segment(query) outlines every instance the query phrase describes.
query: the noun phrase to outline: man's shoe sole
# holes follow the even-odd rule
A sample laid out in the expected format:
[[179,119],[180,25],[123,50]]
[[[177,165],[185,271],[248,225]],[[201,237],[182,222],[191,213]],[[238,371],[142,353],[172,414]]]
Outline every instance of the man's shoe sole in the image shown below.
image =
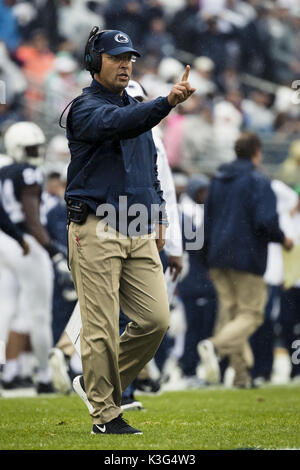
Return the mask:
[[[136,432],[117,433],[110,432],[106,432],[106,426],[107,425],[103,425],[105,428],[105,430],[103,432],[100,428],[100,432],[94,432],[92,429],[91,434],[96,435],[106,434],[123,435],[121,434],[130,435],[143,435],[143,432],[138,430],[136,430]],[[98,427],[98,426],[102,427],[99,425],[93,425]]]
[[[91,430],[91,435],[102,435],[100,434],[107,435],[122,435],[122,434],[118,433],[96,433],[92,431]],[[128,436],[129,435],[143,435],[143,433],[141,432],[137,432],[135,433],[123,433],[123,436],[124,435]]]
[[73,383],[73,389],[84,402],[88,409],[90,414],[91,414],[94,412],[94,408],[93,407],[89,401],[85,392],[82,387],[80,383],[80,377],[82,376],[78,376],[74,378]]

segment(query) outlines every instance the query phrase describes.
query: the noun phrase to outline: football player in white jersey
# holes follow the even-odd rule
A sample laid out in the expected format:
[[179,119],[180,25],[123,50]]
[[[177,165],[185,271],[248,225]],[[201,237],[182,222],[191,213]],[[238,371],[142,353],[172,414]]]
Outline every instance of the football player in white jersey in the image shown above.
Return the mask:
[[[48,233],[40,222],[40,203],[42,191],[43,177],[39,167],[44,161],[44,148],[46,140],[43,132],[37,125],[31,122],[18,122],[9,127],[4,136],[4,143],[7,155],[13,159],[13,163],[3,166],[0,170],[0,195],[3,206],[10,219],[18,228],[29,246],[29,252],[27,256],[23,256],[22,250],[18,242],[0,231],[0,265],[2,276],[0,284],[1,307],[0,326],[0,340],[7,342],[9,329],[21,334],[29,333],[31,345],[38,362],[38,369],[36,379],[38,393],[46,393],[53,392],[51,377],[51,372],[48,365],[48,355],[52,345],[51,318],[52,293],[53,285],[53,270],[51,259],[57,264],[63,261],[63,256],[50,238]],[[8,357],[2,377],[2,388],[11,388],[12,383],[18,383],[18,357]],[[14,297],[5,292],[5,274],[15,282]]]

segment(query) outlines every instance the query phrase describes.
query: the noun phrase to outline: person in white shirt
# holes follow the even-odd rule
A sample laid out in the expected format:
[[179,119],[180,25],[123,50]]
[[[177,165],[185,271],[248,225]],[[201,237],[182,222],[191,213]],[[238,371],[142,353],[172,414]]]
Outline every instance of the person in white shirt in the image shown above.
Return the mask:
[[[286,341],[282,332],[282,327],[281,323],[285,323],[285,317],[290,316],[284,313],[282,307],[282,299],[285,305],[289,295],[289,291],[283,292],[283,286],[285,279],[283,256],[283,252],[280,244],[276,243],[269,243],[268,250],[267,267],[264,275],[264,279],[268,287],[268,299],[265,309],[264,322],[252,337],[250,341],[254,356],[254,366],[252,372],[254,384],[259,385],[270,380],[276,384],[283,384],[289,382],[291,370],[291,360],[289,356],[288,349],[285,345]],[[296,244],[297,238],[294,227],[295,217],[295,209],[298,203],[298,197],[296,192],[290,187],[278,179],[274,179],[271,183],[272,188],[276,196],[280,227]],[[284,310],[288,311],[288,304]],[[293,211],[294,216],[290,215]]]

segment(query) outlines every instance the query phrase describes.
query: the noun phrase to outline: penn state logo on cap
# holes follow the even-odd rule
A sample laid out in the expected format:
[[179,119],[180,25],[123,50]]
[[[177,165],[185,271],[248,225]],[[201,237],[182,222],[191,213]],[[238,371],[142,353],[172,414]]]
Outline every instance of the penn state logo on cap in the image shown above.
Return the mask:
[[119,43],[124,43],[122,44],[129,43],[129,38],[123,34],[119,33],[114,36],[115,41],[117,41]]
[[131,40],[129,36],[121,31],[117,30],[106,30],[95,40],[94,45],[96,51],[102,53],[104,52],[111,55],[116,55],[121,54],[127,52],[132,52],[135,56],[140,57],[140,53],[134,48]]

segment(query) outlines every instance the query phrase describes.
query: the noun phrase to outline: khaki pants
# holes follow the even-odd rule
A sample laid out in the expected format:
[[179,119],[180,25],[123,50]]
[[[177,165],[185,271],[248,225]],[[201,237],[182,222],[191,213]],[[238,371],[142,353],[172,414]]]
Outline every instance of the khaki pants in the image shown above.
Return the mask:
[[74,354],[76,351],[74,346],[70,339],[65,330],[64,330],[62,334],[59,339],[59,340],[55,346],[56,347],[60,349],[63,353],[71,358]]
[[[153,357],[169,326],[169,307],[165,282],[161,263],[153,233],[147,236],[134,238],[127,237],[104,225],[95,215],[89,215],[85,224],[81,225],[70,223],[68,237],[69,245],[69,262],[79,301],[82,321],[81,340],[81,350],[83,370],[87,396],[95,410],[92,414],[93,423],[100,424],[108,422],[121,414],[121,393],[134,379],[147,362]],[[120,307],[131,320],[123,334],[119,337],[119,319]]]
[[229,356],[230,360],[230,365],[235,369],[235,385],[244,385],[249,379],[248,369],[253,366],[253,355],[248,340],[249,336],[256,331],[263,321],[264,310],[267,298],[267,289],[263,277],[249,273],[239,271],[232,269],[223,269],[215,268],[209,271],[218,295],[219,305],[214,334],[211,340],[220,356]]

